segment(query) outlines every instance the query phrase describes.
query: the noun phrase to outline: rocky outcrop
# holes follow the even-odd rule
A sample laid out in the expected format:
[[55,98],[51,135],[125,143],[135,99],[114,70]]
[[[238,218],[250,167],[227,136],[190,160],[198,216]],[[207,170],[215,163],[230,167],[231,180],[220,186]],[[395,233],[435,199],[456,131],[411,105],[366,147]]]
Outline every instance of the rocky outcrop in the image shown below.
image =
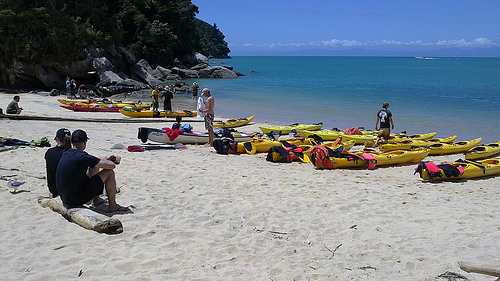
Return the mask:
[[234,72],[231,66],[210,66],[208,58],[198,53],[191,56],[184,56],[182,61],[176,58],[172,68],[161,66],[154,68],[144,59],[139,60],[125,48],[112,45],[108,49],[89,48],[87,58],[83,60],[64,64],[54,62],[49,65],[17,59],[13,63],[12,67],[8,68],[6,63],[0,63],[1,81],[11,87],[27,87],[64,90],[66,77],[74,78],[77,84],[88,84],[97,87],[125,86],[135,89],[153,88],[157,85],[163,87],[168,84],[175,85],[176,92],[190,92],[189,86],[179,82],[183,79],[204,78],[236,78],[243,74]]

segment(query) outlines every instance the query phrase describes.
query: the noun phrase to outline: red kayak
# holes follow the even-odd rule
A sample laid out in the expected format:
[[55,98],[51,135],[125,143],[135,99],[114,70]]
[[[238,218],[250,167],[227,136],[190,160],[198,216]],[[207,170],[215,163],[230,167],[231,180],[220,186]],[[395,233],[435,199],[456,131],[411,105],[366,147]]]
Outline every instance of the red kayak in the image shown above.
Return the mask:
[[95,106],[84,107],[77,105],[70,106],[66,105],[59,105],[62,107],[69,110],[87,112],[119,112],[120,108],[114,107],[93,107]]

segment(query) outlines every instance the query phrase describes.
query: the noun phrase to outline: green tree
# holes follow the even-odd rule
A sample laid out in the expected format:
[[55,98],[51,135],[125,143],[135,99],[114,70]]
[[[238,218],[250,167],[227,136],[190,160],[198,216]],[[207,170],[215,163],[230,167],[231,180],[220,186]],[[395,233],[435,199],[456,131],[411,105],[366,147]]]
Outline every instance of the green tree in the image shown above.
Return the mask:
[[108,49],[110,45],[123,46],[130,50],[139,58],[144,58],[153,64],[168,65],[177,57],[196,52],[215,57],[227,57],[229,50],[222,34],[215,25],[210,25],[195,18],[199,8],[192,4],[190,0],[0,0],[0,83],[5,82],[5,72],[17,60],[31,61],[50,66],[56,63],[64,63],[87,58],[89,47]]

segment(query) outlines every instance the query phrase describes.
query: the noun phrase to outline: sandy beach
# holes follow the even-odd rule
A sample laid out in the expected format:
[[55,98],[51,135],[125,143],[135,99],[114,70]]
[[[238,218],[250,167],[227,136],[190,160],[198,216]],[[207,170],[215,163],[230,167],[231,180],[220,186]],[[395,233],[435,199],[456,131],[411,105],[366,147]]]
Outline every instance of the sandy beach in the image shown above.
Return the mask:
[[[21,148],[0,152],[0,176],[26,182],[20,189],[24,192],[12,194],[5,181],[0,179],[0,239],[0,280],[105,280],[332,280],[496,280],[491,276],[466,272],[460,269],[458,261],[500,268],[500,176],[483,179],[457,182],[427,183],[414,174],[415,165],[383,167],[372,170],[316,170],[311,163],[273,163],[265,161],[266,155],[220,155],[212,148],[190,145],[184,150],[160,150],[130,153],[125,149],[110,149],[115,144],[131,145],[140,144],[137,134],[137,127],[170,127],[174,120],[146,123],[105,123],[78,121],[13,120],[1,118],[0,136],[29,141],[47,137],[53,146],[55,133],[59,128],[84,129],[90,138],[86,151],[94,156],[119,155],[123,159],[115,170],[120,191],[116,202],[132,209],[133,213],[112,215],[123,223],[123,233],[114,235],[102,234],[85,229],[38,203],[38,198],[47,196],[44,155],[47,148]],[[51,116],[74,118],[100,118],[127,119],[119,113],[95,113],[73,112],[59,107],[57,97],[23,93],[21,99],[22,115]],[[425,158],[434,162],[458,160],[462,154]],[[0,105],[4,111],[14,94],[0,93]],[[237,129],[247,133],[259,131],[257,122]],[[185,119],[198,131],[205,131],[202,121]],[[448,272],[462,276],[467,279],[451,279],[439,277]],[[173,106],[194,106],[190,104],[178,105],[174,96]]]

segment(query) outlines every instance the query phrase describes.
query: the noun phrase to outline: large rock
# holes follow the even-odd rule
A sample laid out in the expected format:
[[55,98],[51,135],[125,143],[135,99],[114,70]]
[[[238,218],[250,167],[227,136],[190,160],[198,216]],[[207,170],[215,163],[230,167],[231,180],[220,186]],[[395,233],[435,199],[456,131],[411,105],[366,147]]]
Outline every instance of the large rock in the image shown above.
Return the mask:
[[97,86],[103,86],[116,85],[120,85],[124,83],[124,79],[114,72],[107,70],[99,72],[99,77],[100,81]]
[[183,69],[181,68],[176,67],[172,68],[172,74],[177,74],[182,78],[197,78],[198,76],[198,71],[189,69]]
[[210,78],[220,78],[225,79],[232,78],[236,78],[238,77],[235,72],[224,67],[220,67],[220,68],[215,69],[212,73]]
[[230,70],[225,67],[221,66],[217,66],[213,67],[208,66],[198,71],[199,78],[219,78],[226,79],[231,78],[235,78],[239,77],[237,75],[234,71]]
[[59,88],[62,86],[60,82],[65,80],[63,76],[57,71],[51,68],[42,65],[21,60],[16,60],[13,67],[12,71],[12,75],[9,77],[11,85],[33,85],[42,86],[46,88]]
[[152,75],[153,70],[147,61],[143,59],[134,65],[134,74],[135,74],[139,77],[146,83],[152,87],[154,87],[157,85],[161,85],[162,83],[163,82],[156,78]]
[[190,65],[204,64],[208,64],[209,63],[209,59],[205,56],[199,53],[195,53],[194,55],[187,55],[183,57],[183,60],[187,62]]
[[161,81],[163,81],[167,80],[167,77],[173,72],[169,69],[167,69],[163,67],[159,66],[154,70],[153,69],[152,75],[157,79]]

